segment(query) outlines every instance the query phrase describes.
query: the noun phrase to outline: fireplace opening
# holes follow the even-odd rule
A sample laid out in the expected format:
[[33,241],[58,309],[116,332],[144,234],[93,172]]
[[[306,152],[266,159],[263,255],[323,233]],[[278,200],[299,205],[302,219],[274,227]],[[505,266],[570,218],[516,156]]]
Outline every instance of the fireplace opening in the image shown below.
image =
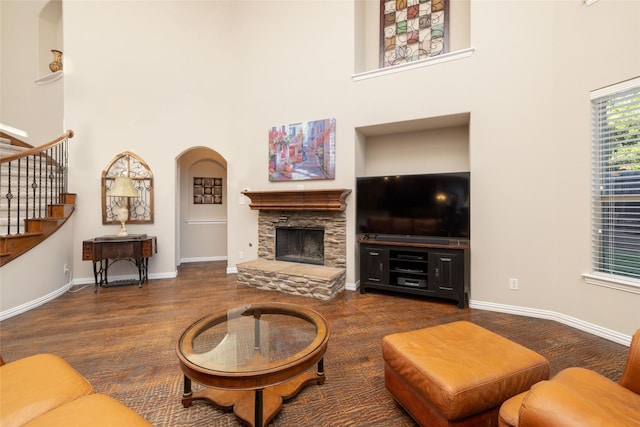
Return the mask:
[[324,228],[305,228],[283,227],[275,227],[275,259],[278,260],[320,265],[324,265]]

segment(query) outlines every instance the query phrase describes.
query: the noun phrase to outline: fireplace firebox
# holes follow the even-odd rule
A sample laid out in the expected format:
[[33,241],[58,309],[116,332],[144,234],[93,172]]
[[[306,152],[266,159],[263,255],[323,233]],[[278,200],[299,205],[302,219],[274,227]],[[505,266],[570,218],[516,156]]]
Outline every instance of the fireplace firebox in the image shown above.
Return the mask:
[[324,265],[324,228],[294,227],[276,227],[275,248],[275,259],[281,261],[295,262],[319,265]]

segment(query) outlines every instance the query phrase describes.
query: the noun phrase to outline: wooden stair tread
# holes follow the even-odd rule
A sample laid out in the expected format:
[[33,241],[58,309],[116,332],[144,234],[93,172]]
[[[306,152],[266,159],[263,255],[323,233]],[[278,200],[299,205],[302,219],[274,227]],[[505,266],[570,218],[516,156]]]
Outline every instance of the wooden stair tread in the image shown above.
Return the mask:
[[59,196],[60,203],[48,205],[46,209],[48,216],[43,218],[39,218],[25,219],[26,225],[32,231],[16,234],[0,235],[0,266],[4,265],[31,249],[43,241],[65,223],[75,210],[75,194],[66,193]]
[[14,234],[4,235],[0,236],[0,239],[16,239],[32,237],[38,237],[43,235],[45,233],[41,232],[24,232],[26,233]]

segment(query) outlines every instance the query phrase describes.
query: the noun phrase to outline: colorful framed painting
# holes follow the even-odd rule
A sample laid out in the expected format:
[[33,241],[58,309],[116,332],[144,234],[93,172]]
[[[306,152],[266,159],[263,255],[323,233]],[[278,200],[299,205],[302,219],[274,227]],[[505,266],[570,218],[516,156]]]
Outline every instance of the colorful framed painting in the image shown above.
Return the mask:
[[269,181],[318,180],[335,179],[335,119],[326,119],[272,127],[269,131]]
[[449,0],[381,0],[380,7],[381,30],[380,67],[387,67],[411,62],[448,52],[448,42]]
[[193,204],[222,204],[222,178],[204,177],[194,177],[193,180]]

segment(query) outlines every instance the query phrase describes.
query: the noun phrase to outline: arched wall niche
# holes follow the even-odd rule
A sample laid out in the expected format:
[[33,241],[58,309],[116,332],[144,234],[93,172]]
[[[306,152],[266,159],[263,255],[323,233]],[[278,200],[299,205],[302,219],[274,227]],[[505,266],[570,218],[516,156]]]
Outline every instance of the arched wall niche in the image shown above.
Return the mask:
[[44,6],[39,15],[38,28],[38,66],[39,76],[43,76],[50,73],[49,63],[53,61],[53,55],[51,51],[54,49],[63,52],[63,27],[62,4],[62,0],[51,0]]
[[[201,146],[188,148],[176,158],[178,175],[177,176],[178,199],[177,226],[178,231],[176,252],[178,256],[177,264],[208,261],[220,261],[227,260],[227,215],[229,203],[233,203],[227,192],[228,183],[227,174],[227,161],[222,155],[213,149]],[[221,203],[215,204],[195,203],[194,190],[195,185],[194,178],[221,179],[221,185],[218,189],[221,194]]]

